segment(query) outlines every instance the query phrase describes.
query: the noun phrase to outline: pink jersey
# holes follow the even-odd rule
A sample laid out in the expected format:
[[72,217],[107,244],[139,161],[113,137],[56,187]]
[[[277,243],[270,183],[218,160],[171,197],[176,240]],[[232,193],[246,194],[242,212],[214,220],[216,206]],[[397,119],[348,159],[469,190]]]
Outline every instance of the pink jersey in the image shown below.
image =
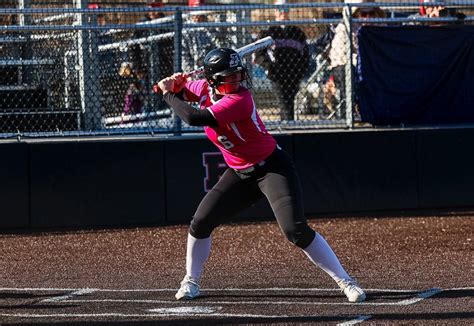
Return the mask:
[[237,93],[232,94],[228,94],[216,101],[212,101],[209,87],[206,80],[197,80],[186,83],[186,98],[191,101],[199,102],[200,108],[209,110],[216,120],[219,126],[215,128],[205,127],[205,131],[207,136],[221,151],[228,166],[234,169],[245,169],[260,162],[269,156],[276,147],[276,141],[267,131],[258,114],[250,91],[242,86]]

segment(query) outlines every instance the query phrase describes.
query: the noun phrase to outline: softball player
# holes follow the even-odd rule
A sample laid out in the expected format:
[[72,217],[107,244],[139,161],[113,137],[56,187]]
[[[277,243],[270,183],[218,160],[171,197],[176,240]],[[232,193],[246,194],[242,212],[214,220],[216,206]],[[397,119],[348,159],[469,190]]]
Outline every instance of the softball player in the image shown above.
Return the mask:
[[[230,217],[259,200],[263,195],[267,198],[282,231],[291,242],[302,249],[311,261],[325,271],[335,280],[350,302],[362,302],[365,298],[365,294],[355,281],[349,276],[324,238],[309,227],[303,209],[301,188],[295,167],[289,155],[278,146],[274,138],[267,132],[263,123],[258,114],[250,91],[246,88],[250,82],[250,78],[237,53],[233,49],[219,48],[209,52],[204,59],[204,67],[205,79],[187,82],[185,73],[178,73],[162,80],[158,84],[164,99],[174,110],[179,117],[191,126],[204,126],[207,137],[220,149],[229,168],[225,171],[217,184],[208,192],[199,205],[191,222],[187,241],[186,274],[176,295],[176,299],[192,299],[200,295],[199,279],[204,265],[209,256],[211,245],[211,233],[226,217]],[[186,102],[198,102],[201,107],[198,111]]]

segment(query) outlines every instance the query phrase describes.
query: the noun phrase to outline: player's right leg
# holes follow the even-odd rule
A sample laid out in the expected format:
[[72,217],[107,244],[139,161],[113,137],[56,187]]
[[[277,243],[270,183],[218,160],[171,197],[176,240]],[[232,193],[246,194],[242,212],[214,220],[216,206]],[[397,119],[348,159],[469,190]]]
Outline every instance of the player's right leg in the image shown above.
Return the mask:
[[209,256],[211,248],[211,234],[215,227],[221,224],[227,219],[254,203],[263,196],[259,189],[255,184],[242,179],[231,169],[227,169],[218,182],[206,195],[198,206],[190,225],[188,237],[186,259],[186,274],[178,291],[175,296],[177,300],[188,299],[193,299],[200,295],[200,279],[203,268]]
[[203,267],[209,256],[211,247],[211,236],[201,239],[196,238],[189,233],[188,232],[186,259],[186,274],[180,284],[180,288],[174,297],[178,300],[189,300],[199,296],[200,294],[200,286],[199,281]]

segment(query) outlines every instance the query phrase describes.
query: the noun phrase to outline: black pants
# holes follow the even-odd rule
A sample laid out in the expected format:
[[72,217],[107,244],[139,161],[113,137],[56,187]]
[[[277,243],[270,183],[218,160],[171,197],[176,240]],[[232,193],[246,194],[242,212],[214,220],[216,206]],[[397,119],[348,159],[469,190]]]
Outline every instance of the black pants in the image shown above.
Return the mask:
[[282,150],[276,149],[265,161],[264,165],[255,167],[254,171],[247,173],[241,173],[229,168],[224,173],[217,184],[211,189],[203,199],[197,209],[190,226],[190,234],[197,238],[208,238],[215,227],[221,224],[245,208],[250,206],[264,196],[268,199],[279,225],[286,237],[297,246],[303,248],[307,247],[314,239],[315,233],[307,224],[303,208],[301,186],[294,164],[288,154]]

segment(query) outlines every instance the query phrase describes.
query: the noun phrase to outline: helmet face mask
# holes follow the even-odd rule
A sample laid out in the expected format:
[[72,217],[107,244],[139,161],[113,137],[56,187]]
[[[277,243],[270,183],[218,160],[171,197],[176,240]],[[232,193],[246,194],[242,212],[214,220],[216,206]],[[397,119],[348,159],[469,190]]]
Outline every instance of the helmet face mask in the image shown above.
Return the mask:
[[241,77],[240,80],[245,80],[245,71],[243,68],[232,72],[224,74],[216,74],[212,76],[211,76],[213,83],[219,84],[234,83],[226,81],[227,78],[225,78],[234,74],[240,74]]
[[226,74],[225,76],[217,75],[214,76],[214,81],[216,93],[221,95],[234,93],[238,91],[241,85],[242,81],[246,81],[246,74],[244,70],[239,70],[241,71],[234,72],[230,74]]
[[215,89],[221,85],[229,85],[237,83],[235,82],[225,82],[225,77],[235,74],[240,72],[241,76],[239,83],[243,81],[249,81],[247,70],[244,66],[238,53],[231,49],[225,48],[218,48],[209,52],[204,59],[204,73],[209,85]]

